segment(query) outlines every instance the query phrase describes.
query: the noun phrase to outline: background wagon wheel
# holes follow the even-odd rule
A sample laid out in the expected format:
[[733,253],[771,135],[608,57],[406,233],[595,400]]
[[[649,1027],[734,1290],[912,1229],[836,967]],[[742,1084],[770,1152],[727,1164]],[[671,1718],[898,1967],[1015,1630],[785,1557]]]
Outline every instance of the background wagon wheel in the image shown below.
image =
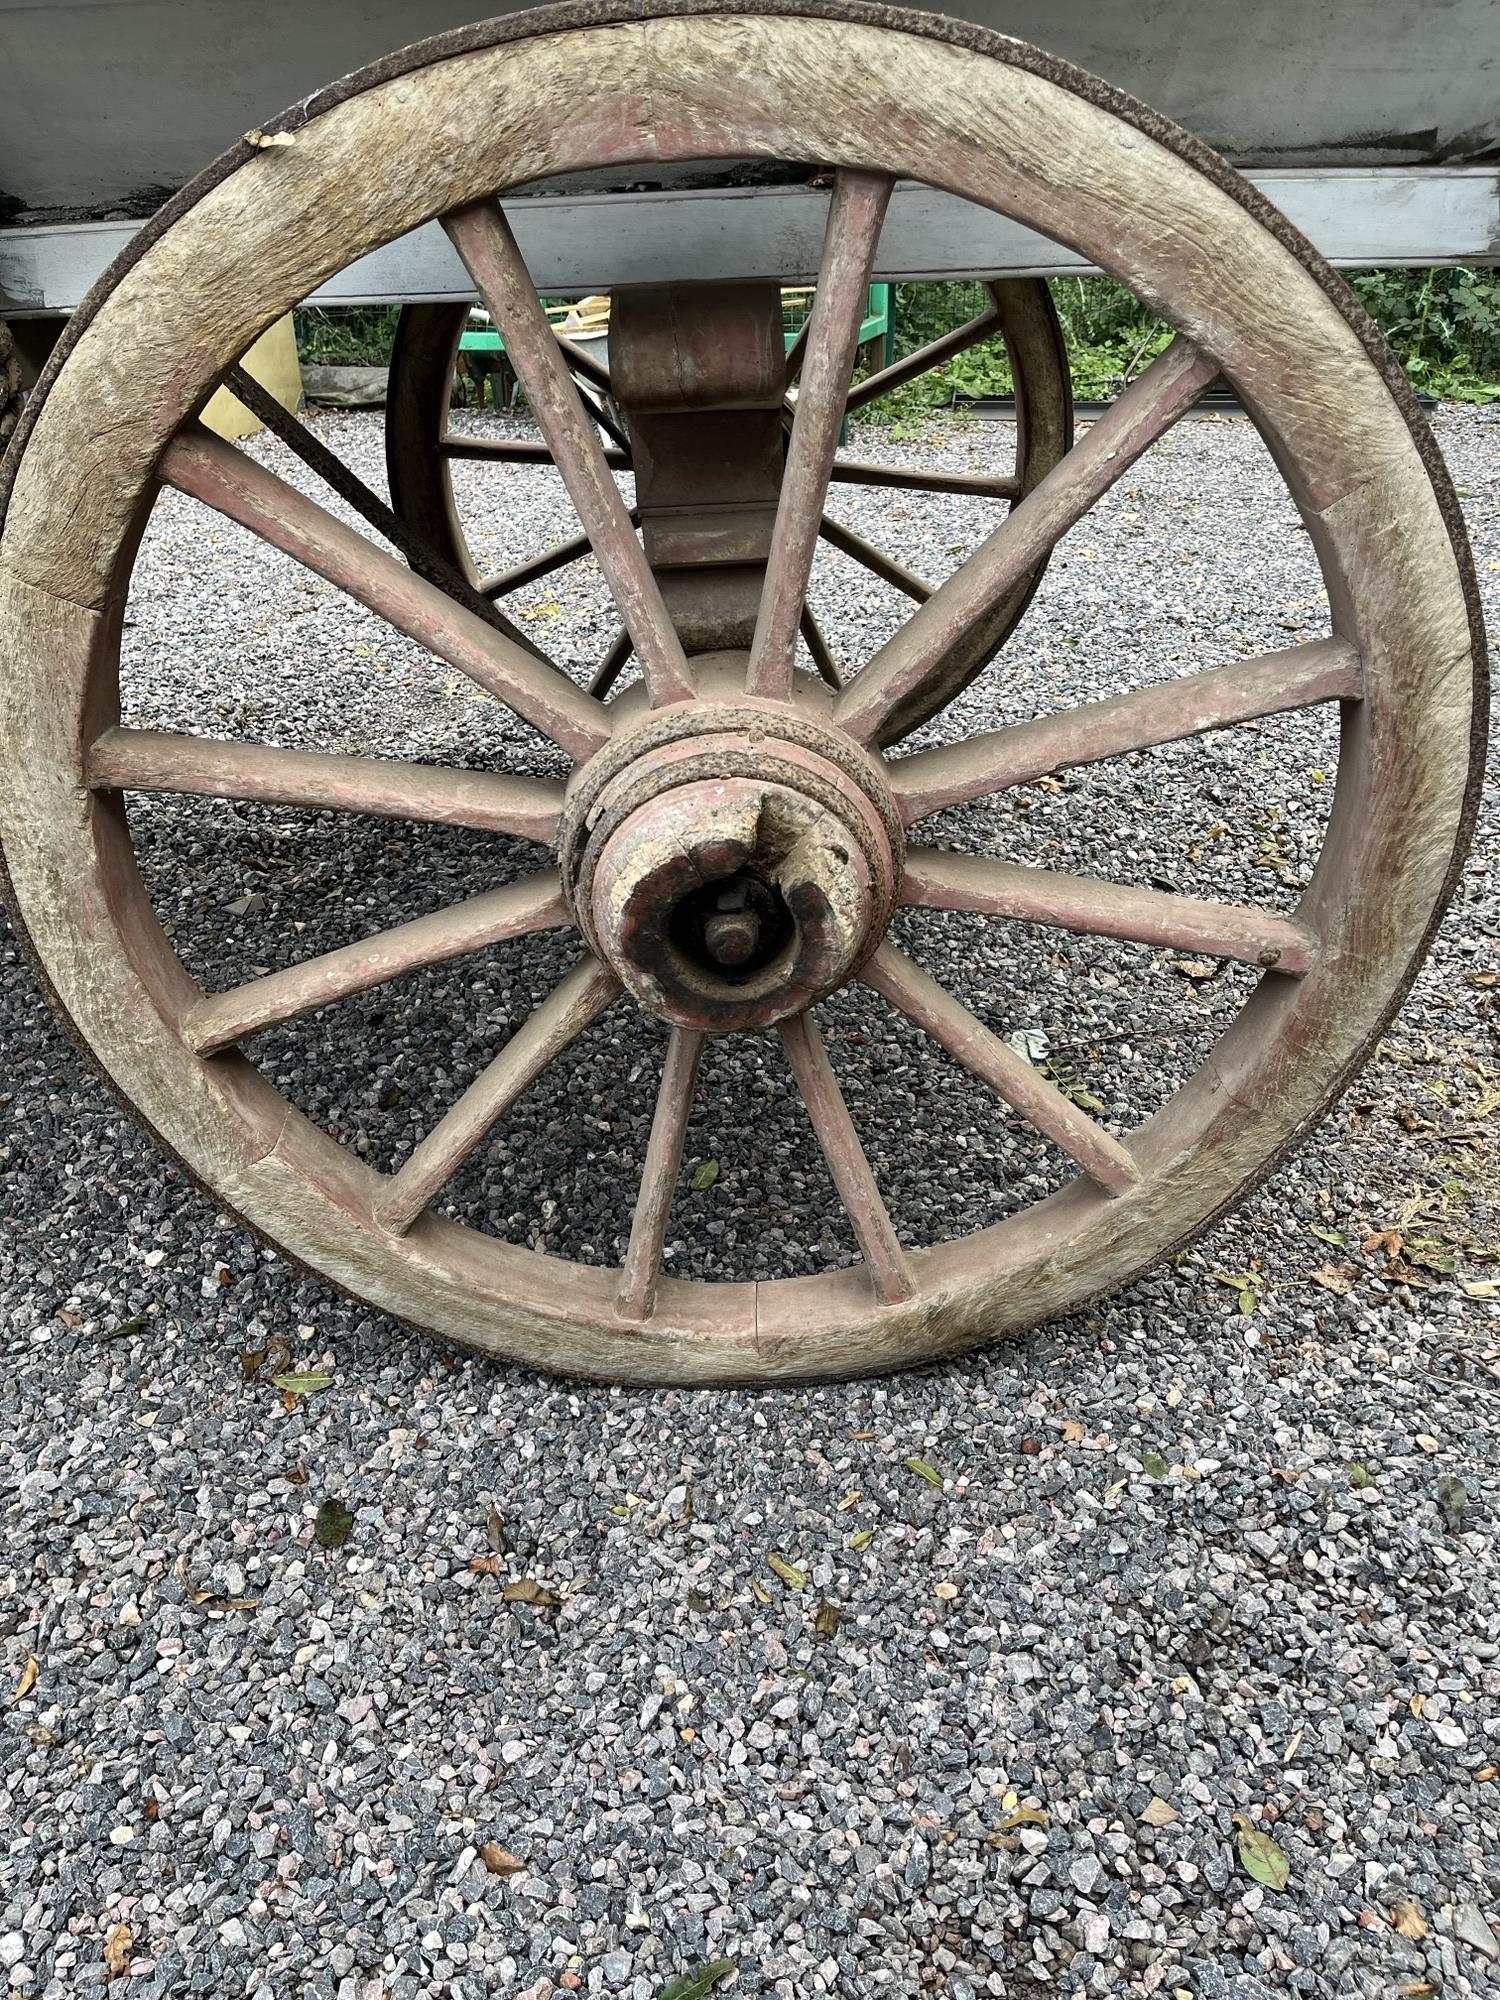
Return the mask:
[[0,320],[0,452],[4,449],[19,417],[21,396],[21,371],[20,362],[9,328]]
[[[499,576],[483,578],[473,562],[454,497],[450,466],[456,458],[511,465],[552,462],[546,446],[450,432],[450,400],[461,338],[469,322],[469,308],[463,303],[407,304],[400,313],[392,349],[386,430],[388,483],[397,516],[483,594],[496,603],[587,551],[585,538],[569,538]],[[907,470],[862,461],[852,448],[834,460],[832,504],[841,485],[969,494],[1015,505],[1049,473],[1073,442],[1071,379],[1064,336],[1045,280],[988,280],[988,304],[969,321],[849,388],[844,407],[850,415],[989,339],[1002,339],[1011,369],[1016,405],[1015,469],[1000,475]],[[1014,631],[1046,568],[1046,552],[984,620],[919,696],[895,705],[877,735],[882,748],[915,731],[972,682]],[[930,584],[830,515],[823,522],[823,539],[898,591],[920,604],[932,593]],[[591,404],[600,410],[613,433],[607,453],[611,465],[627,470],[632,465],[631,438],[610,404],[608,373],[565,340],[562,349]],[[807,606],[802,631],[819,672],[835,686],[843,681],[838,634],[825,634]],[[597,670],[590,692],[606,695],[630,656],[629,635],[623,629]],[[786,357],[789,384],[800,371],[807,324]]]
[[[1406,386],[1338,281],[1207,152],[1053,59],[941,19],[838,8],[604,19],[595,0],[577,16],[514,17],[348,81],[291,119],[292,146],[234,153],[137,244],[89,315],[31,424],[0,531],[0,835],[18,919],[70,1024],[140,1115],[216,1195],[282,1248],[367,1300],[494,1354],[603,1377],[694,1381],[831,1375],[928,1359],[1036,1322],[1126,1279],[1203,1227],[1323,1111],[1398,1005],[1455,882],[1482,752],[1482,639],[1453,498]],[[826,160],[836,171],[818,294],[752,644],[690,665],[495,197],[514,184],[651,157],[666,132],[682,156]],[[896,178],[920,178],[1043,229],[1126,279],[1179,329],[1178,338],[837,696],[793,665],[877,232]],[[643,664],[643,684],[606,708],[463,601],[433,586],[253,459],[198,429],[194,413],[259,332],[330,271],[439,214],[496,318]],[[942,678],[1007,594],[1222,371],[1255,419],[1299,508],[1327,584],[1329,636],[1180,673],[892,760],[873,748],[891,714]],[[134,548],[162,484],[239,522],[375,610],[527,720],[572,762],[570,783],[122,727],[118,651]],[[930,814],[1048,774],[1319,704],[1341,727],[1336,782],[1318,862],[1294,911],[1216,902],[918,844],[911,831]],[[557,866],[223,992],[206,993],[184,966],[144,891],[125,800],[154,790],[455,823],[556,848]],[[899,904],[1191,949],[1260,975],[1205,1061],[1133,1128],[1082,1110],[894,943],[887,924]],[[389,1175],[317,1129],[239,1049],[259,1030],[504,938],[570,926],[581,934],[573,969]],[[671,1030],[623,1268],[546,1256],[466,1225],[432,1204],[540,1073],[622,994]],[[774,1026],[865,1260],[816,1277],[721,1285],[661,1276],[659,1259],[705,1037]],[[817,1005],[860,979],[1051,1144],[1077,1176],[989,1227],[920,1248],[900,1241],[813,1018]]]

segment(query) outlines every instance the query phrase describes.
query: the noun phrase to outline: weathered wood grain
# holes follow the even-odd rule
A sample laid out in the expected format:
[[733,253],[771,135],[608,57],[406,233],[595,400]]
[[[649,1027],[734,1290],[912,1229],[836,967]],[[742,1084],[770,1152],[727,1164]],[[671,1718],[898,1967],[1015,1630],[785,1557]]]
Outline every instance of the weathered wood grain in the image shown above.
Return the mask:
[[893,184],[889,176],[843,171],[835,178],[823,255],[805,347],[800,359],[799,390],[775,520],[771,550],[746,672],[746,689],[753,695],[781,699],[790,695],[795,648],[846,403],[879,232]]
[[246,526],[390,621],[396,628],[454,666],[578,758],[588,756],[608,739],[609,729],[597,704],[549,663],[542,662],[232,445],[199,430],[179,437],[163,455],[159,473],[168,483]]
[[480,895],[220,993],[213,993],[189,1009],[182,1025],[186,1041],[201,1055],[223,1049],[266,1027],[324,1007],[420,969],[456,958],[504,940],[571,924],[571,916],[555,870]]
[[994,793],[1068,767],[1090,763],[1263,716],[1324,701],[1358,699],[1364,688],[1360,657],[1346,640],[1316,641],[1067,709],[903,759],[893,766],[893,788],[908,825],[945,806]]
[[114,726],[88,746],[87,782],[94,787],[134,791],[200,795],[458,825],[554,844],[565,790],[559,781],[404,762],[400,760],[300,750],[249,742],[206,738]]
[[1310,969],[1317,951],[1317,935],[1308,925],[1257,909],[1010,863],[989,857],[910,847],[903,866],[902,901],[909,906],[992,914],[1016,921],[1117,938],[1240,961],[1299,977]]

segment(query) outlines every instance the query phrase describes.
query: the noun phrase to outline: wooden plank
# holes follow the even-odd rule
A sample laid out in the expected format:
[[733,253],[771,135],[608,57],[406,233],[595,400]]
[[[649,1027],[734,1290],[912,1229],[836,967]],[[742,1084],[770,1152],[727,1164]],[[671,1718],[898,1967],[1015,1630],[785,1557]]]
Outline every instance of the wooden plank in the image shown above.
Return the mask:
[[932,587],[910,570],[826,513],[819,528],[822,539],[916,602],[923,603],[934,594]]
[[[751,272],[791,282],[814,275],[827,195],[808,188],[771,189],[676,189],[622,194],[529,197],[509,204],[518,240],[536,284],[550,293],[584,293],[634,283],[732,279]],[[1500,261],[1500,166],[1249,169],[1247,176],[1334,264],[1346,267],[1486,263]],[[873,275],[876,281],[1017,275],[1086,275],[1097,267],[1047,238],[936,189],[903,181],[893,195]],[[0,313],[11,317],[72,311],[140,224],[107,222],[0,228]],[[353,263],[308,295],[315,303],[474,299],[476,289],[436,223],[414,230]]]
[[861,1144],[811,1012],[804,1012],[780,1023],[782,1042],[840,1199],[856,1235],[878,1297],[886,1303],[896,1303],[913,1295],[915,1286],[913,1275]]
[[[500,439],[449,432],[439,441],[441,454],[449,459],[493,462],[554,468],[551,452],[545,442],[532,440]],[[623,450],[605,448],[604,462],[613,469],[630,469],[630,459]]]
[[1321,701],[1358,698],[1362,690],[1359,655],[1346,641],[1332,638],[1245,660],[1048,715],[895,761],[891,769],[896,800],[907,825],[950,804],[991,794],[1054,772]]
[[1061,873],[980,856],[921,847],[907,850],[900,901],[909,906],[989,914],[1021,922],[1110,937],[1244,962],[1302,977],[1312,966],[1319,942],[1307,925],[1254,908]]
[[680,1171],[681,1159],[705,1036],[698,1032],[678,1027],[671,1034],[661,1080],[617,1299],[617,1308],[623,1318],[644,1320],[652,1313],[666,1230]]
[[956,473],[933,469],[898,467],[841,458],[835,463],[832,478],[834,484],[849,484],[923,492],[935,492],[1014,501],[1019,497],[1019,483],[1015,476]]
[[507,352],[583,525],[588,542],[633,641],[654,706],[690,698],[695,688],[680,642],[598,438],[593,415],[587,412],[561,347],[547,319],[526,264],[500,205],[491,200],[454,211],[443,222],[506,340]]
[[565,788],[559,781],[434,766],[388,759],[287,749],[277,746],[115,727],[98,737],[89,751],[88,774],[91,786],[132,791],[198,795],[459,825],[555,844]]

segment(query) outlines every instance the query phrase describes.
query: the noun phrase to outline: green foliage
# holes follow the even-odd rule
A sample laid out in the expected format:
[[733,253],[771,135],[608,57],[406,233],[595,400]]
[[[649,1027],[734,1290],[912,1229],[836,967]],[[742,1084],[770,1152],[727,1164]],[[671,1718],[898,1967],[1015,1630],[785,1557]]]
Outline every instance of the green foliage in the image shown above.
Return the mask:
[[387,366],[399,308],[387,304],[344,307],[304,306],[293,312],[299,360],[305,364]]
[[[1456,268],[1423,270],[1385,269],[1355,275],[1352,284],[1418,387],[1438,396],[1480,402],[1500,399],[1500,272]],[[1169,342],[1170,330],[1127,288],[1108,278],[1054,279],[1051,288],[1069,353],[1075,394],[1080,400],[1108,400]],[[964,398],[1008,396],[1013,386],[1002,340],[993,337],[862,411],[865,421],[897,425]],[[897,357],[904,357],[982,312],[989,300],[978,282],[906,284],[896,287]]]
[[1475,402],[1500,401],[1500,271],[1457,267],[1426,269],[1381,269],[1353,275],[1352,286],[1395,350],[1416,387],[1437,396]]
[[[1500,271],[1459,268],[1381,269],[1352,275],[1352,285],[1392,345],[1416,387],[1439,397],[1478,402],[1500,401]],[[1075,394],[1080,400],[1107,400],[1168,343],[1169,331],[1126,287],[1103,277],[1053,280],[1052,292],[1070,354]],[[1009,395],[1012,385],[1003,343],[994,337],[862,411],[860,419],[886,425],[920,419],[928,411],[967,398]],[[304,362],[379,365],[388,362],[397,308],[377,306],[298,308],[295,317],[299,354]],[[986,309],[988,296],[978,282],[904,284],[896,287],[897,356],[905,356]]]

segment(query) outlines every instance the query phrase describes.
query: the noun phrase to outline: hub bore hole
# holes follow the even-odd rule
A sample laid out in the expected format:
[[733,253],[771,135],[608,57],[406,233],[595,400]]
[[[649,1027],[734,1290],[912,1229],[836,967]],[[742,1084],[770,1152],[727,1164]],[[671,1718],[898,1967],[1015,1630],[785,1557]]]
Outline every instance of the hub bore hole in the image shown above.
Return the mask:
[[748,980],[768,966],[783,952],[792,937],[795,921],[775,885],[747,869],[731,877],[700,887],[681,899],[672,912],[669,929],[672,941],[687,962],[733,986]]

